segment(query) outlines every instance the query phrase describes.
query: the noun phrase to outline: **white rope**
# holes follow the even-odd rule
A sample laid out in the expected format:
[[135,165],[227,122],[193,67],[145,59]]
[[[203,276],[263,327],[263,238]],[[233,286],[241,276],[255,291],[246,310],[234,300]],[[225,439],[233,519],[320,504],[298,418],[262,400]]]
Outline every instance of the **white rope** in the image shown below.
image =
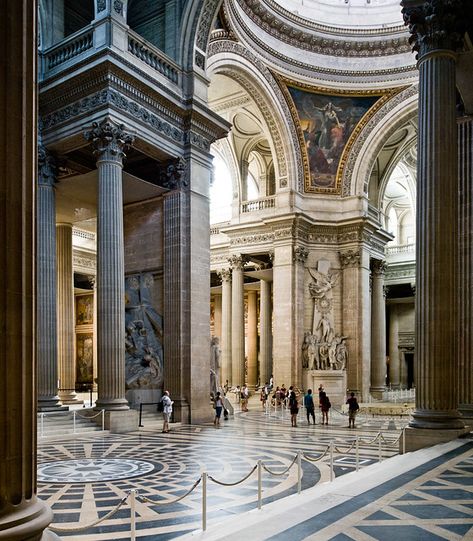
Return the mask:
[[201,481],[202,477],[199,477],[190,489],[183,495],[173,500],[158,501],[152,500],[144,496],[137,493],[137,497],[140,501],[152,504],[153,505],[164,505],[177,503],[189,495],[198,486]]
[[216,479],[209,475],[208,479],[222,486],[235,486],[247,480],[254,472],[257,468],[256,464],[249,473],[244,477],[240,480],[236,482],[228,483],[216,480]]

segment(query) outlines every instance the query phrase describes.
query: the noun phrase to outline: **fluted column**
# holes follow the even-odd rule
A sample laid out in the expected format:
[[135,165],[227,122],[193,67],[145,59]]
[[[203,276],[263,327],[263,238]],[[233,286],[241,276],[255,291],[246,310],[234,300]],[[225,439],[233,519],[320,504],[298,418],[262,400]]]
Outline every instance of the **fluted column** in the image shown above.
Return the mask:
[[254,387],[257,382],[257,357],[258,353],[257,346],[257,290],[249,290],[247,293],[248,308],[247,327],[247,348],[248,370],[248,385]]
[[36,260],[37,276],[37,369],[38,391],[38,410],[43,411],[48,411],[60,408],[58,393],[57,319],[56,292],[56,215],[54,186],[55,180],[55,164],[52,157],[44,147],[39,147],[38,158],[37,207],[37,256]]
[[371,379],[370,392],[376,398],[382,398],[382,393],[385,389],[386,361],[386,320],[384,290],[384,278],[386,267],[386,262],[379,260],[373,260],[371,265],[372,273],[372,300],[371,323]]
[[[35,94],[37,45],[36,38],[36,2],[24,1],[3,2],[0,20],[0,70],[2,77],[0,96],[0,239],[0,266],[2,273],[0,284],[0,427],[0,540],[38,540],[52,519],[52,511],[36,496],[36,401],[35,311],[34,210],[36,167],[36,98]],[[43,541],[52,538],[45,535]]]
[[76,367],[74,353],[75,328],[74,321],[74,295],[72,255],[72,224],[56,224],[57,281],[57,327],[58,349],[59,395],[64,404],[78,403],[75,391]]
[[232,385],[243,385],[245,382],[245,347],[244,324],[244,280],[243,271],[244,261],[241,255],[233,255],[229,260],[232,270],[232,370]]
[[214,294],[214,335],[220,339],[222,334],[222,295],[218,294]]
[[271,284],[269,281],[261,280],[260,283],[260,381],[261,385],[268,383],[273,372],[272,361],[272,323],[271,288]]
[[399,318],[397,305],[392,304],[390,307],[389,332],[389,357],[390,361],[389,366],[390,383],[392,387],[396,389],[400,387],[400,363],[399,340]]
[[[403,0],[404,18],[412,34],[411,41],[418,52],[419,82],[419,111],[416,239],[416,359],[415,363],[416,405],[409,427],[428,430],[406,434],[409,449],[424,445],[428,436],[428,444],[455,437],[464,426],[458,411],[457,309],[457,279],[456,275],[458,215],[457,140],[456,113],[455,51],[461,46],[464,32],[464,3],[460,0],[450,2],[447,11],[443,2]],[[434,434],[432,429],[439,429],[444,433]]]
[[91,131],[86,134],[87,139],[92,142],[97,159],[98,175],[97,215],[97,332],[98,372],[98,396],[96,408],[108,410],[126,410],[130,408],[125,397],[125,313],[123,218],[122,185],[122,174],[124,151],[132,141],[132,137],[124,131],[124,126],[115,124],[106,119],[99,124],[95,122]]
[[472,235],[473,227],[473,116],[467,116],[458,120],[459,160],[459,181],[460,179],[458,221],[459,233],[458,276],[459,274],[458,300],[459,304],[458,309],[459,319],[457,328],[459,335],[458,343],[459,373],[458,383],[459,395],[459,408],[464,418],[468,419],[467,424],[471,425],[473,421],[473,331],[472,327],[473,309],[473,239]]
[[222,364],[222,381],[224,384],[228,378],[230,384],[235,384],[232,380],[232,296],[231,269],[223,269],[219,272],[219,276],[222,282],[222,309],[221,338]]

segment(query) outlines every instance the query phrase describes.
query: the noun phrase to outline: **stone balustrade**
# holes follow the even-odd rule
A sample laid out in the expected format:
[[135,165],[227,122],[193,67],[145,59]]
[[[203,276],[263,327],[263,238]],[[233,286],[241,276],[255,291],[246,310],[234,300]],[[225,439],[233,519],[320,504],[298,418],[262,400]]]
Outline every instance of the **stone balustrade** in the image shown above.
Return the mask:
[[275,196],[266,197],[253,200],[247,201],[242,202],[241,207],[241,213],[245,213],[263,210],[276,207],[276,200]]
[[89,26],[82,29],[78,32],[63,40],[58,44],[55,45],[43,53],[46,60],[45,67],[49,70],[77,56],[93,47],[93,29]]
[[129,30],[128,35],[128,51],[174,83],[178,84],[179,69],[177,65],[173,65],[165,56],[164,54],[145,41],[137,34]]

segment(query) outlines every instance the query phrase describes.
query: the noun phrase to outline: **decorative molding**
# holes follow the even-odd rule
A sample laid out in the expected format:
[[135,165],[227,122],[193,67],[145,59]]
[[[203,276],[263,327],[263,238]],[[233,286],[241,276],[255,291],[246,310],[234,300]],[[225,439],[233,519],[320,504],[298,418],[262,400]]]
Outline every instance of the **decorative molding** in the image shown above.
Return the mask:
[[160,182],[162,186],[170,190],[181,189],[187,187],[189,183],[188,180],[188,165],[185,159],[181,158],[174,159],[169,161],[164,165],[159,173]]
[[221,0],[206,0],[200,15],[196,36],[196,47],[200,49],[202,52],[207,50],[207,47],[212,24],[219,4],[220,4]]
[[243,270],[246,260],[245,256],[234,254],[228,258],[228,261],[232,270],[239,270],[237,271]]
[[231,282],[232,274],[231,270],[229,269],[222,269],[218,271],[217,270],[217,274],[220,279],[222,283],[225,282]]
[[345,252],[339,252],[340,261],[342,269],[349,267],[359,267],[361,263],[361,250],[349,250]]
[[114,0],[113,4],[114,10],[117,14],[123,16],[123,1],[119,0]]
[[[380,29],[381,39],[376,40],[377,34],[370,33],[370,39],[366,39],[366,30],[351,33],[356,35],[357,39],[347,39],[342,36],[339,28],[316,24],[312,24],[305,19],[295,16],[275,2],[267,2],[260,0],[236,0],[247,16],[260,28],[273,37],[294,47],[324,55],[334,56],[355,57],[386,56],[409,52],[410,48],[406,31],[402,26],[386,29]],[[265,6],[266,2],[270,5],[271,9]],[[305,30],[309,27],[309,31]]]
[[73,248],[73,268],[88,271],[85,273],[95,274],[96,270],[96,258],[95,254],[90,254],[84,251]]
[[97,9],[97,13],[99,13],[105,10],[106,8],[106,0],[96,0]]
[[299,263],[304,264],[307,259],[309,253],[304,247],[300,246],[294,246],[293,251],[293,259],[294,263]]

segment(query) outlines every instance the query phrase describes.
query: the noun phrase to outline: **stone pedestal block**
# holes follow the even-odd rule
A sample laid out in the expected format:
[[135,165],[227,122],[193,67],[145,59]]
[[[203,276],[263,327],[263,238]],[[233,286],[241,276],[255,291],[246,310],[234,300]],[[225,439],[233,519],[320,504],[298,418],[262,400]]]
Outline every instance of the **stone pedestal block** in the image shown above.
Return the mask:
[[[472,427],[467,427],[456,429],[430,429],[414,428],[407,426],[404,433],[406,441],[405,447],[405,451],[409,452],[454,440],[469,433]],[[403,453],[403,442],[401,436],[400,443],[400,452]]]
[[[139,412],[135,410],[112,410],[105,412],[104,425],[106,430],[108,430],[112,433],[126,433],[138,430]],[[101,416],[96,418],[101,424]]]
[[312,388],[316,403],[318,399],[318,387],[323,384],[324,390],[329,398],[332,405],[338,408],[345,404],[347,392],[347,375],[345,370],[312,370],[306,372],[305,383],[306,385],[305,390]]

